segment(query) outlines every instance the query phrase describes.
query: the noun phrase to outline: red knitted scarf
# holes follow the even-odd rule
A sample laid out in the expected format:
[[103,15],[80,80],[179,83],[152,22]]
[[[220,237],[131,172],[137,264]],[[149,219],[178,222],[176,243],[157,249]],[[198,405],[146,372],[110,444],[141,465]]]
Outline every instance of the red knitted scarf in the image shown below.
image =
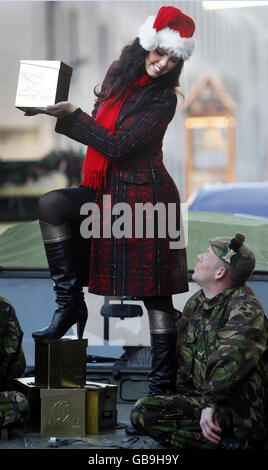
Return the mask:
[[[102,184],[106,185],[106,174],[109,164],[109,159],[94,148],[90,146],[88,146],[84,162],[82,176],[81,186],[87,186],[96,189],[100,188]],[[105,128],[111,131],[115,131],[115,123],[123,104],[129,93],[129,88],[127,88],[126,92],[120,99],[113,103],[114,97],[104,101],[102,103],[95,120]],[[147,74],[145,74],[133,84],[136,88],[144,86],[150,83],[152,80]]]

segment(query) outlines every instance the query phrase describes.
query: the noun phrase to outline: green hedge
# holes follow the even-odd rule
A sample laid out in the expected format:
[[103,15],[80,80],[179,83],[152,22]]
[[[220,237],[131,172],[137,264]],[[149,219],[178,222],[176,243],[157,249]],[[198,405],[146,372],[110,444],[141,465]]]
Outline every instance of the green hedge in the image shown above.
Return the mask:
[[32,161],[8,161],[0,162],[0,187],[6,184],[24,185],[30,179],[36,181],[41,177],[46,175],[53,171],[58,171],[64,173],[68,179],[68,186],[79,184],[81,179],[81,175],[84,157],[83,151],[77,152],[70,150],[68,151],[52,151],[47,156],[40,160]]

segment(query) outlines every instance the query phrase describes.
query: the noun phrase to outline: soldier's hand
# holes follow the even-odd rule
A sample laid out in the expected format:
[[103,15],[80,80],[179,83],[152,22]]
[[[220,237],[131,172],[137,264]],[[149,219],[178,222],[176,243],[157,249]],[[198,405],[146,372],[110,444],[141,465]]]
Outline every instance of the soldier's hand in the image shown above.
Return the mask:
[[202,409],[200,424],[204,437],[205,437],[209,440],[214,443],[218,443],[221,439],[222,438],[218,435],[222,432],[222,430],[219,425],[217,418],[216,411],[214,408],[209,407]]

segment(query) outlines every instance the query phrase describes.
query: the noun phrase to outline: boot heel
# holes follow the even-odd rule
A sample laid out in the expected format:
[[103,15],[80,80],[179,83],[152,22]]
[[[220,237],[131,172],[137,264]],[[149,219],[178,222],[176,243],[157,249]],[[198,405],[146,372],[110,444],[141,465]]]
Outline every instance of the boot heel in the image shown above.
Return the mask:
[[78,339],[82,339],[83,337],[83,335],[86,323],[87,320],[85,319],[82,320],[77,323],[77,335]]

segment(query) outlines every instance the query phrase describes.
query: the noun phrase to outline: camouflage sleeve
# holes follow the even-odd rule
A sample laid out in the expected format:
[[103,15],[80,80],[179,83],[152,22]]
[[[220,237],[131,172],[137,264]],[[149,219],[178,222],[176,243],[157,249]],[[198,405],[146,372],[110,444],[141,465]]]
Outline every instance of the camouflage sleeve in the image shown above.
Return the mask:
[[258,301],[253,298],[246,302],[239,301],[231,307],[227,323],[222,328],[218,330],[217,337],[219,348],[208,357],[206,372],[206,378],[202,398],[202,408],[209,406],[214,407],[221,401],[227,398],[231,390],[237,383],[242,381],[256,365],[267,348],[267,320],[263,311]]
[[[20,363],[22,368],[25,367],[24,355],[21,348],[22,336],[23,334],[18,321],[13,307],[7,300],[0,296],[0,387],[8,382],[15,377],[16,373],[19,373]],[[13,370],[15,375],[11,377]]]

